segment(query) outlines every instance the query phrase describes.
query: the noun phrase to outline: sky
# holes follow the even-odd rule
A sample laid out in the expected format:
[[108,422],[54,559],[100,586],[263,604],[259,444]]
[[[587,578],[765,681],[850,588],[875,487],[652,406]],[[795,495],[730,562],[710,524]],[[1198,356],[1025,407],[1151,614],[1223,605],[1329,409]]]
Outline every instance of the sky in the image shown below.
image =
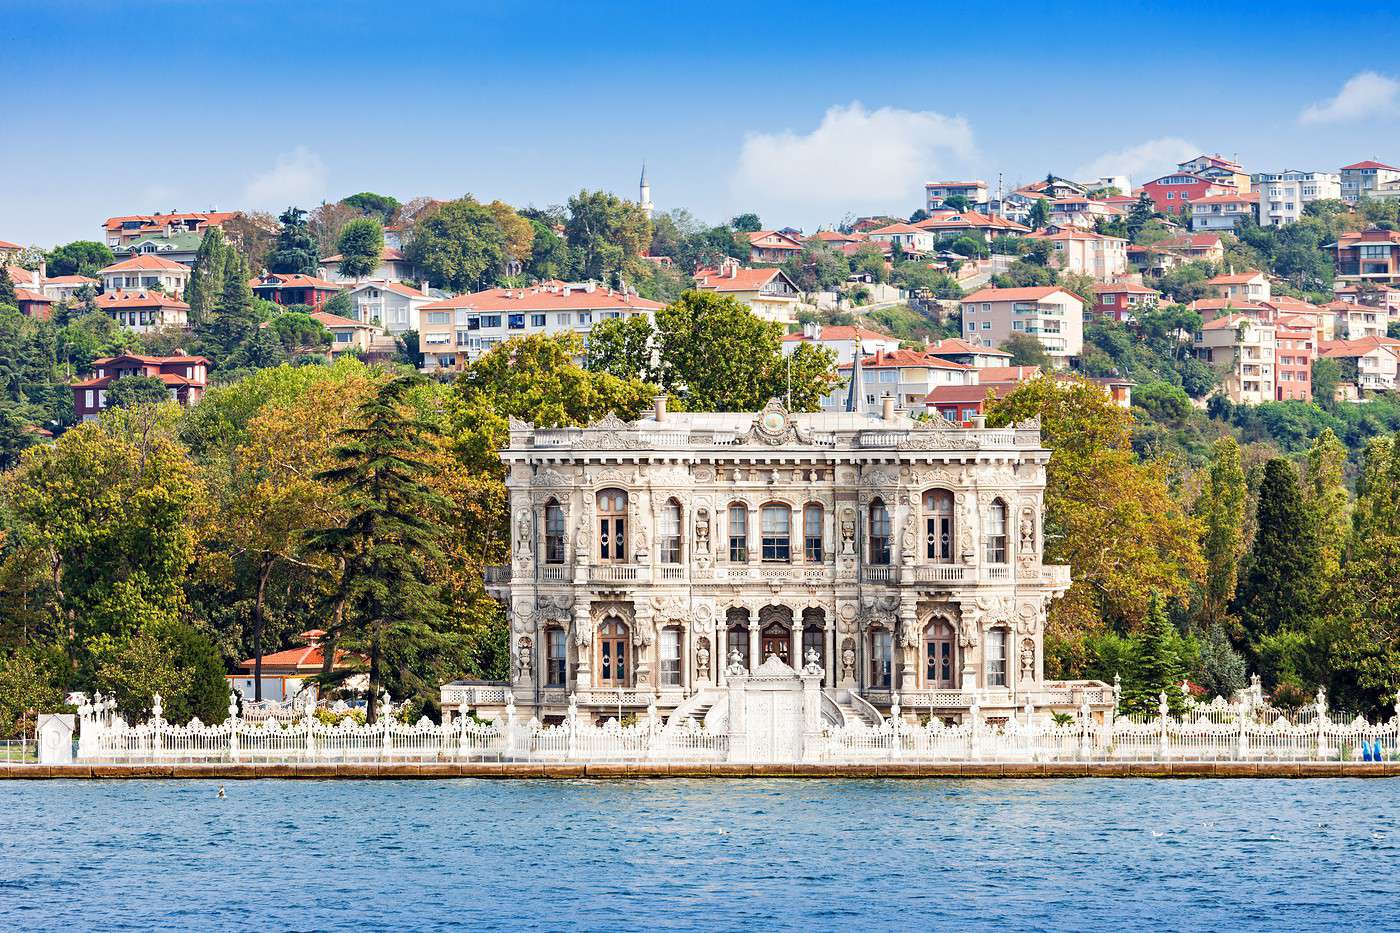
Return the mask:
[[473,195],[523,206],[560,204],[583,187],[634,197],[644,161],[658,210],[682,208],[710,223],[755,210],[767,226],[815,229],[852,215],[911,212],[920,206],[924,180],[978,178],[1010,187],[1054,173],[1074,178],[1118,173],[1140,183],[1203,151],[1237,157],[1250,171],[1327,170],[1370,157],[1400,165],[1400,66],[1394,56],[1400,9],[1374,4],[1360,17],[1331,17],[1314,4],[1224,5],[1204,14],[1170,3],[865,4],[861,3],[671,3],[319,0],[0,0],[0,76],[10,115],[0,136],[0,239],[44,246],[99,236],[107,216],[172,210],[309,208],[365,189],[399,197]]

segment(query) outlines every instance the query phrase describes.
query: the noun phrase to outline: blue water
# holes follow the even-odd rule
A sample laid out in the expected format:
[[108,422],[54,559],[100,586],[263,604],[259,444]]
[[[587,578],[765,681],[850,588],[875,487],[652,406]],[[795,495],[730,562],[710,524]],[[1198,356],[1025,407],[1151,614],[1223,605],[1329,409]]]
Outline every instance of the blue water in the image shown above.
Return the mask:
[[290,929],[793,930],[1080,930],[1291,930],[1396,927],[1400,886],[1400,780],[1233,781],[1068,780],[1064,781],[461,781],[228,782],[226,799],[216,798],[217,781],[7,782],[0,784],[0,930]]

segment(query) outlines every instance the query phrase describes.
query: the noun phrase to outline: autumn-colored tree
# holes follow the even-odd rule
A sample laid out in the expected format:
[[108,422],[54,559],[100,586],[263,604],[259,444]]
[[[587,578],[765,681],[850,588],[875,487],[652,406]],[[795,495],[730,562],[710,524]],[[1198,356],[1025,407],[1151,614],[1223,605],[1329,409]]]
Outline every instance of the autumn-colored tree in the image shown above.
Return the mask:
[[531,259],[533,243],[535,236],[535,227],[509,205],[499,200],[495,200],[486,205],[486,209],[493,215],[504,237],[506,253],[510,259],[523,265]]
[[1045,497],[1046,561],[1071,565],[1074,583],[1067,595],[1051,607],[1048,632],[1056,654],[1046,653],[1064,675],[1080,670],[1086,662],[1084,636],[1111,624],[1130,631],[1141,624],[1154,591],[1164,600],[1185,597],[1202,576],[1204,565],[1199,550],[1201,525],[1170,494],[1168,464],[1158,461],[1139,462],[1131,447],[1132,414],[1114,404],[1099,386],[1085,379],[1043,376],[1025,383],[990,405],[987,424],[1000,427],[1039,417],[1043,444],[1051,450]]

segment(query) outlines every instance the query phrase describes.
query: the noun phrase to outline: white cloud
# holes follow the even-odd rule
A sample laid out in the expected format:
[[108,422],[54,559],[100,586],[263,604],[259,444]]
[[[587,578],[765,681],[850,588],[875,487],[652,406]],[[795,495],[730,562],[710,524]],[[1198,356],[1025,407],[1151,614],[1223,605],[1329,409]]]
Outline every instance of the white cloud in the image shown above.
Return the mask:
[[326,180],[326,170],[321,158],[305,146],[297,146],[293,151],[278,155],[272,168],[255,176],[246,186],[243,198],[246,207],[279,210],[291,205],[310,207],[324,195]]
[[1373,71],[1365,71],[1357,74],[1346,82],[1336,96],[1327,101],[1310,105],[1299,114],[1298,122],[1304,124],[1339,123],[1393,115],[1400,111],[1400,82]]
[[1181,162],[1192,158],[1203,151],[1193,143],[1177,137],[1162,137],[1118,150],[1105,153],[1077,170],[1076,179],[1091,180],[1110,175],[1127,175],[1132,182],[1137,184],[1167,172]]
[[819,126],[804,136],[790,131],[749,133],[744,140],[733,179],[735,197],[757,208],[772,205],[843,205],[859,211],[922,203],[922,182],[939,174],[951,157],[954,163],[970,159],[975,152],[972,129],[964,118],[931,112],[885,108],[869,111],[859,102],[828,108]]

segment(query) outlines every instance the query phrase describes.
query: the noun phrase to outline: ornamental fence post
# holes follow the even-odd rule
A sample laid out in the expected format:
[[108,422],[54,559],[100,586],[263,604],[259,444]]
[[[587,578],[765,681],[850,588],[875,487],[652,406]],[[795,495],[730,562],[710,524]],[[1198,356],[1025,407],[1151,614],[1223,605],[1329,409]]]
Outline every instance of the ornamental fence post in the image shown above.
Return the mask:
[[578,710],[576,693],[571,693],[567,715],[567,741],[566,754],[569,759],[574,759],[576,751],[576,741]]
[[1249,756],[1248,721],[1245,713],[1242,708],[1237,714],[1237,723],[1239,732],[1237,743],[1237,760],[1246,760]]
[[514,756],[516,739],[515,732],[515,723],[516,711],[513,694],[507,690],[505,697],[506,701],[505,714],[505,736],[504,749],[506,754]]
[[1090,758],[1092,749],[1091,732],[1092,727],[1091,712],[1086,695],[1082,700],[1078,713],[1080,728],[1079,757],[1080,761],[1086,761]]
[[1328,723],[1327,705],[1324,687],[1319,687],[1315,700],[1317,723],[1317,748],[1316,752],[1318,760],[1326,760],[1331,758],[1333,752],[1328,744],[1326,731]]
[[1169,747],[1169,708],[1165,692],[1160,692],[1159,699],[1160,743],[1159,756],[1161,760],[1167,760]]
[[649,697],[646,713],[647,719],[647,741],[646,752],[648,757],[653,758],[659,757],[659,752],[657,738],[657,709],[654,697]]
[[305,703],[304,710],[305,714],[304,725],[306,730],[305,745],[305,753],[308,761],[314,760],[316,756],[316,742],[314,732],[314,728],[317,722],[314,713],[315,707],[314,702]]
[[901,743],[902,738],[901,731],[902,720],[898,692],[891,692],[891,709],[889,721],[890,731],[889,758],[893,759],[897,756],[898,750],[897,746]]
[[238,715],[239,711],[237,696],[232,690],[229,697],[228,716],[226,722],[229,739],[229,760],[235,762],[239,760],[238,727],[239,723]]
[[968,736],[968,760],[978,760],[980,751],[980,702],[975,695],[969,710],[970,720],[970,728]]
[[162,699],[159,693],[154,693],[150,723],[152,757],[159,757],[163,746],[163,723],[162,716],[163,710]]

